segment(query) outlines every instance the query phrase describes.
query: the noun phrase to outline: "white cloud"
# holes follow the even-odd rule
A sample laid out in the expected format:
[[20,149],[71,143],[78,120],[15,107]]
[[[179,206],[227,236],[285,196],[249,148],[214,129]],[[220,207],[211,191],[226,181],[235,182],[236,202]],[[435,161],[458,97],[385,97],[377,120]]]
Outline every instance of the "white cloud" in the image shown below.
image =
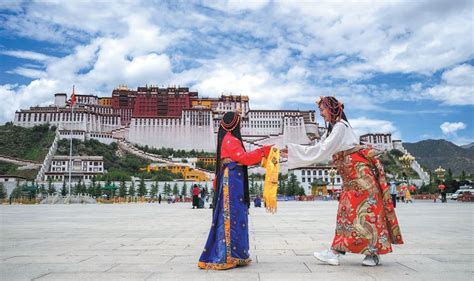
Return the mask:
[[350,119],[349,121],[351,125],[354,129],[354,131],[357,135],[361,135],[369,133],[391,133],[393,139],[401,139],[401,134],[398,129],[391,121],[374,119],[369,119],[365,117],[360,117],[362,118],[358,118]]
[[266,5],[271,1],[267,0],[231,0],[217,1],[204,1],[204,4],[215,9],[221,10],[227,12],[239,12],[247,10],[256,10],[260,9]]
[[441,131],[442,129],[443,134],[447,135],[454,134],[459,130],[465,129],[467,125],[462,122],[452,122],[454,123],[449,122],[445,122],[440,125]]
[[18,67],[10,71],[7,71],[7,73],[14,74],[18,74],[22,76],[34,79],[39,78],[45,77],[46,75],[47,74],[43,71],[36,69],[29,68],[25,67]]
[[425,89],[421,94],[423,97],[441,101],[447,105],[474,105],[474,66],[467,64],[462,64],[464,65],[457,66],[450,70],[445,71],[442,76],[442,82],[435,86]]
[[1,51],[0,54],[11,56],[18,58],[25,59],[33,60],[42,62],[43,61],[51,60],[53,57],[41,53],[29,51],[15,50],[11,50],[9,51]]
[[[54,57],[29,50],[5,50],[2,54],[32,60],[43,65],[39,70],[26,65],[12,67],[9,72],[36,79],[28,85],[3,85],[3,92],[32,98],[20,99],[17,108],[24,108],[35,104],[37,94],[35,84],[46,85],[50,96],[43,98],[50,99],[54,93],[68,91],[74,83],[80,93],[108,95],[115,86],[126,83],[131,87],[147,84],[175,84],[190,86],[204,96],[215,96],[230,92],[251,96],[252,108],[282,108],[289,102],[313,103],[319,95],[336,95],[351,109],[391,112],[380,105],[388,101],[423,99],[439,100],[448,105],[473,104],[472,65],[455,66],[474,57],[471,38],[472,30],[469,11],[472,4],[467,1],[457,1],[447,6],[441,2],[426,1],[388,2],[352,2],[348,3],[325,1],[263,1],[206,1],[197,5],[161,2],[152,5],[135,1],[97,2],[72,1],[64,2],[24,2],[16,13],[2,15],[0,22],[10,34],[43,41],[66,43],[66,56]],[[443,75],[441,83],[428,88],[418,81],[408,90],[365,84],[360,79],[373,77],[377,72],[392,73],[421,73],[425,75],[448,68]],[[4,109],[11,114],[0,121],[12,120],[11,109]],[[202,4],[220,11],[202,9]],[[0,110],[7,106],[1,103]]]
[[28,105],[43,105],[52,104],[54,97],[54,93],[56,92],[58,81],[45,79],[39,79],[32,82],[27,86],[23,86],[8,84],[0,85],[0,100],[2,101],[0,104],[0,120],[7,121],[13,121],[15,111],[19,109],[24,109]]

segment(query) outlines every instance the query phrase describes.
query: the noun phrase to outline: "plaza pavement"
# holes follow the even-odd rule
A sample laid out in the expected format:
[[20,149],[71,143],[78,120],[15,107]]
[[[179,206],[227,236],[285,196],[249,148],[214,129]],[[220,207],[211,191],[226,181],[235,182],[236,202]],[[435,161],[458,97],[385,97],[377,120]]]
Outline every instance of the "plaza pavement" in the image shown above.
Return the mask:
[[197,262],[206,241],[211,219],[211,211],[207,209],[191,209],[190,204],[179,203],[173,204],[57,205],[0,205],[0,280],[227,280],[350,280],[473,280],[474,253],[473,222],[473,203],[450,202],[446,204],[418,201],[412,204],[400,204],[396,209],[406,245],[394,245],[394,253],[382,257],[382,267],[362,267],[362,255],[347,255],[341,259],[341,266],[323,265],[313,257],[313,251],[323,250],[329,246],[334,232],[337,202],[279,202],[279,209],[276,215],[267,214],[264,209],[251,208],[249,218],[252,265],[225,271],[207,271],[198,269]]

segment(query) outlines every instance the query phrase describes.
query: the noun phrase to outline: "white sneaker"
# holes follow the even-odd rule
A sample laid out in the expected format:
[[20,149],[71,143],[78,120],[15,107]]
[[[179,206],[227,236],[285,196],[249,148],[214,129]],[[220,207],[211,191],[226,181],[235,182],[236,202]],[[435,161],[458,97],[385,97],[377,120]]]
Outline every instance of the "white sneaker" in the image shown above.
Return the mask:
[[381,264],[381,261],[379,255],[373,255],[375,256],[367,255],[366,256],[362,262],[363,265],[366,266],[376,266]]
[[337,254],[333,253],[333,251],[329,249],[321,252],[314,252],[314,257],[321,261],[330,265],[332,265],[336,266],[340,264],[339,258],[340,254]]

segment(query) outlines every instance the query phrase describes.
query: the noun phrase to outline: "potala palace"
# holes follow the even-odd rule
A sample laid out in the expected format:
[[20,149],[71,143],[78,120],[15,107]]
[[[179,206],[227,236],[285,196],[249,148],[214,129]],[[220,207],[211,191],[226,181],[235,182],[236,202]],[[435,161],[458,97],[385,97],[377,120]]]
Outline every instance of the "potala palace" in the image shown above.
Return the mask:
[[248,96],[224,95],[218,98],[200,98],[197,92],[190,92],[189,88],[177,87],[160,88],[156,87],[138,87],[136,91],[129,89],[125,86],[121,86],[113,90],[111,97],[99,97],[92,95],[76,95],[76,104],[72,114],[67,94],[63,93],[55,93],[55,103],[49,106],[36,106],[16,112],[14,121],[15,125],[27,127],[48,123],[58,127],[62,135],[67,135],[71,133],[76,137],[86,139],[92,138],[107,143],[120,139],[130,143],[159,148],[163,147],[188,150],[192,149],[213,152],[216,147],[216,136],[220,119],[225,112],[240,109],[242,113],[242,135],[246,142],[259,144],[270,143],[283,146],[288,142],[306,144],[312,142],[308,136],[319,136],[318,123],[316,122],[315,111],[285,110],[250,110]]

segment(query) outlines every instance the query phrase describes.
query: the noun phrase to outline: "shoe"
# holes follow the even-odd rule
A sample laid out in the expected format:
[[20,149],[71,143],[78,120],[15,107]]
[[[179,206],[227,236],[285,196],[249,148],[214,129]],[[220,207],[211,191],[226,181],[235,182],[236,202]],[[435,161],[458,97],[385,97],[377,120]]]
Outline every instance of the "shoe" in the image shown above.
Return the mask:
[[381,264],[381,261],[379,255],[373,255],[375,256],[367,255],[366,256],[362,262],[363,265],[366,266],[376,266]]
[[314,257],[318,259],[318,260],[327,264],[336,266],[340,264],[339,257],[341,255],[333,253],[333,251],[329,249],[329,250],[324,251],[320,252],[314,252]]

